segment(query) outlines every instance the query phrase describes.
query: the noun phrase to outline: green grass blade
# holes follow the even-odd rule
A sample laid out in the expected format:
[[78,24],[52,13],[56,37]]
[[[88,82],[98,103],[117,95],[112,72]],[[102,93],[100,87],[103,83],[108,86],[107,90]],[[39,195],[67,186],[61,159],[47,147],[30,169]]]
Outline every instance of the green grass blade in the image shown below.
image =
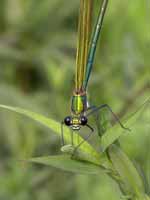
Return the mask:
[[70,158],[70,155],[58,155],[54,156],[38,157],[28,159],[27,161],[37,163],[46,165],[55,167],[63,170],[72,172],[80,174],[99,174],[101,170],[99,166],[92,164],[88,162],[76,160]]
[[150,197],[146,194],[142,194],[142,195],[138,197],[132,198],[134,200],[150,200]]
[[147,180],[148,186],[147,187],[149,195],[150,193],[150,153],[148,153],[147,156],[146,168],[145,172]]
[[121,182],[123,183],[123,188],[128,195],[135,195],[138,197],[142,195],[140,194],[144,194],[145,190],[143,181],[138,172],[133,164],[127,156],[120,148],[115,145],[111,145],[108,150],[109,152],[110,160],[111,160],[114,167],[117,173],[119,174]]
[[56,121],[42,115],[28,110],[17,107],[9,106],[0,104],[0,108],[3,108],[8,110],[13,111],[17,113],[21,114],[40,123],[54,131],[59,134],[60,132],[60,123],[56,122]]
[[112,144],[123,134],[131,134],[133,133],[131,132],[135,130],[132,130],[132,127],[133,129],[132,125],[136,123],[137,121],[142,115],[146,109],[150,109],[148,107],[150,104],[150,97],[149,99],[145,101],[141,107],[135,112],[133,112],[133,114],[126,120],[124,120],[122,121],[125,126],[126,127],[131,129],[131,130],[131,131],[125,130],[123,129],[117,124],[106,132],[102,137],[101,140],[101,147],[102,151],[104,151]]
[[[21,114],[42,124],[46,126],[56,133],[60,135],[61,134],[60,123],[59,123],[54,120],[37,113],[31,111],[16,107],[9,106],[3,105],[0,104],[0,108],[4,108],[8,110],[13,111],[17,113]],[[91,162],[99,163],[99,164],[105,161],[106,163],[105,155],[101,155],[98,153],[96,151],[90,144],[85,141],[81,146],[80,148],[82,151],[87,153],[92,157]],[[64,137],[67,142],[71,141],[70,140],[70,130],[66,127],[64,127]],[[84,139],[80,137],[80,136],[76,134],[74,138],[74,144],[77,145],[78,143]],[[104,161],[103,159],[104,157]]]

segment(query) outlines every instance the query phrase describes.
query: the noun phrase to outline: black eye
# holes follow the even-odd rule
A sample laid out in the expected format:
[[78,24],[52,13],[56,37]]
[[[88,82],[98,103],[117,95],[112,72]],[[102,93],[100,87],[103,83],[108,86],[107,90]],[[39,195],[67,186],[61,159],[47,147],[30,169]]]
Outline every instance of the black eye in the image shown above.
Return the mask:
[[88,121],[86,117],[84,116],[82,116],[80,120],[81,120],[81,125],[83,125],[83,126],[87,124]]
[[67,116],[64,120],[65,125],[70,126],[71,124],[72,118],[69,116]]

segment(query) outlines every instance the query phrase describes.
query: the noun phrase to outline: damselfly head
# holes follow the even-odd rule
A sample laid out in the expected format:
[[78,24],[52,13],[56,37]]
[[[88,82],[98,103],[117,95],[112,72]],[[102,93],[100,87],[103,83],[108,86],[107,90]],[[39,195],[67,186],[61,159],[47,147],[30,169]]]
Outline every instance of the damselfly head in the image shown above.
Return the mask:
[[73,116],[67,116],[64,120],[65,125],[68,126],[72,126],[70,127],[74,130],[80,130],[81,126],[85,126],[86,125],[88,121],[86,116],[82,116],[76,117],[77,116],[73,117],[75,116],[71,117]]

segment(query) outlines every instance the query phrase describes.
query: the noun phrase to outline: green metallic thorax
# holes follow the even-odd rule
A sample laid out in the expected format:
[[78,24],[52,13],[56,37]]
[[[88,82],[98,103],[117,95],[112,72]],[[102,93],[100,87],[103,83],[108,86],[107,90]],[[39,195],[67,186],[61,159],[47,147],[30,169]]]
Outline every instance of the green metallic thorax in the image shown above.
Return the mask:
[[76,115],[80,115],[82,113],[86,111],[87,107],[87,99],[86,94],[74,94],[72,97],[72,101],[71,108],[72,112]]

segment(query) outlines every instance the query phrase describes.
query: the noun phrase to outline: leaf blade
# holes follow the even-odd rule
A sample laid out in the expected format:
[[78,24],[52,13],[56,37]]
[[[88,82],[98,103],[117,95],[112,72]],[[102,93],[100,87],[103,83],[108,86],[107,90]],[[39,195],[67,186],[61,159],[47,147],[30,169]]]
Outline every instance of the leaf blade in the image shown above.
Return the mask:
[[31,158],[26,161],[37,163],[46,165],[58,168],[63,170],[68,171],[75,173],[86,174],[96,174],[100,173],[101,170],[99,166],[92,164],[88,162],[76,160],[70,159],[72,158],[68,155],[58,155],[54,156],[38,157]]
[[123,124],[126,125],[124,126],[130,128],[131,130],[130,132],[126,130],[122,129],[122,127],[117,124],[106,132],[102,137],[100,142],[101,144],[101,148],[103,152],[112,144],[118,139],[119,139],[120,136],[124,134],[132,134],[132,125],[136,123],[137,119],[139,118],[141,114],[150,104],[150,98],[148,98],[141,106],[137,111],[133,112],[131,116],[127,119],[123,120]]
[[[59,135],[61,136],[61,132],[60,123],[59,123],[52,119],[44,116],[40,114],[24,109],[18,107],[14,107],[0,104],[0,108],[3,108],[21,114],[34,120],[49,128]],[[80,147],[81,150],[85,152],[90,154],[94,159],[91,159],[91,162],[93,162],[95,158],[95,162],[97,163],[99,163],[103,162],[104,155],[100,155],[87,141],[84,141],[84,142]],[[70,140],[70,130],[66,127],[64,127],[64,137],[67,142],[71,141]],[[76,145],[84,139],[81,136],[77,135],[77,137],[74,137],[74,144]],[[105,161],[106,163],[106,159],[104,159]]]
[[127,193],[128,191],[128,195],[135,195],[139,196],[142,194],[144,194],[145,190],[143,181],[135,167],[128,157],[120,148],[113,144],[113,145],[110,146],[108,150],[109,151],[109,155],[113,165],[117,172],[120,176],[121,179],[124,184],[124,188],[122,189],[126,190]]

